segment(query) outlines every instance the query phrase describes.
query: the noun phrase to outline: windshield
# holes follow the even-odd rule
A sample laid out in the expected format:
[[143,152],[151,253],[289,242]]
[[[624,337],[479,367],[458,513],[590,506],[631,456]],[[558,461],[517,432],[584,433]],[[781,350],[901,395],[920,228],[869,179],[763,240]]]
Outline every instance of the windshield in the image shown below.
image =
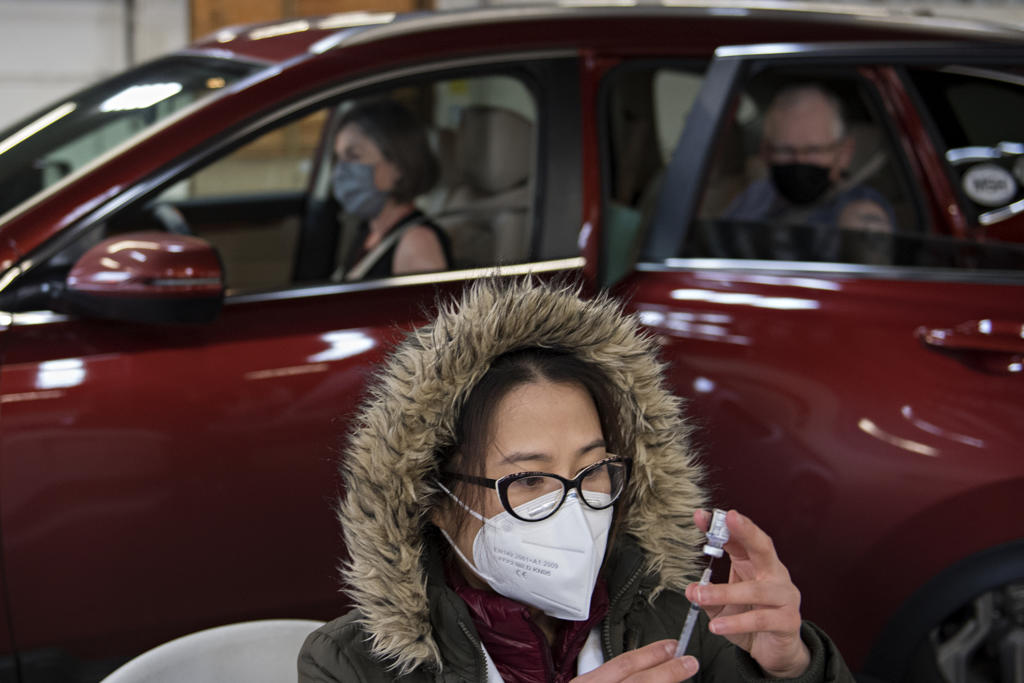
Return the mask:
[[21,121],[0,134],[0,216],[6,212],[112,148],[195,101],[218,91],[233,82],[259,69],[259,65],[216,58],[178,55],[151,62],[97,84]]

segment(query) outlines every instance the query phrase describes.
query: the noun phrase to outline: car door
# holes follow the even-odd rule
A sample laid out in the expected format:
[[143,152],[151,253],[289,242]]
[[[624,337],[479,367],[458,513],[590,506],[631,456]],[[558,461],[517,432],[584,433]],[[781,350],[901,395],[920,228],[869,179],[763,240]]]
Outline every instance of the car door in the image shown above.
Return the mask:
[[[771,534],[803,597],[803,614],[826,628],[853,667],[896,679],[910,668],[917,648],[955,612],[988,591],[1004,591],[1020,581],[1019,543],[1024,527],[1015,511],[1024,473],[1020,458],[1024,305],[1021,232],[1003,224],[1001,232],[977,222],[984,212],[966,202],[932,113],[915,87],[926,79],[917,70],[997,68],[1011,74],[1022,65],[1020,50],[979,46],[756,45],[717,49],[670,159],[663,169],[637,267],[613,288],[630,298],[636,313],[662,343],[671,382],[688,402],[716,504],[743,509]],[[867,154],[848,172],[886,197],[894,228],[881,234],[866,230],[843,231],[841,249],[824,255],[801,248],[802,221],[731,221],[727,210],[751,180],[745,173],[759,162],[756,140],[770,90],[786,81],[823,84],[847,99],[850,133]],[[1002,194],[1003,205],[1015,207],[1021,195],[1019,182]],[[624,156],[610,150],[605,168],[621,173]],[[979,652],[950,652],[965,662]],[[963,620],[935,642],[963,629]],[[606,91],[615,99],[614,73]],[[1012,568],[994,576],[992,565]]]
[[[0,499],[5,583],[26,682],[65,672],[68,678],[87,676],[157,643],[197,629],[233,621],[273,616],[332,619],[346,609],[335,569],[345,556],[332,510],[338,493],[338,454],[372,368],[405,331],[422,322],[432,305],[503,261],[500,275],[573,273],[582,266],[576,243],[580,207],[539,201],[553,195],[549,182],[579,197],[578,93],[576,60],[526,55],[421,66],[360,81],[360,89],[310,94],[305,110],[266,117],[263,128],[212,141],[218,148],[186,154],[173,174],[141,180],[128,205],[115,205],[39,267],[58,268],[105,235],[133,235],[137,229],[185,228],[219,248],[229,288],[221,315],[213,322],[193,325],[144,324],[94,319],[41,310],[15,312],[3,334],[4,363],[0,372]],[[337,112],[367,96],[399,99],[427,124],[442,166],[442,185],[420,199],[421,205],[450,234],[462,260],[450,271],[348,283],[337,269],[351,243],[344,215],[325,234],[326,211]],[[470,113],[489,122],[472,133],[474,170],[502,169],[509,188],[492,179],[489,196],[456,194],[466,176],[445,145],[458,142]],[[488,154],[507,134],[496,121],[517,120],[520,173],[512,179],[508,160]]]

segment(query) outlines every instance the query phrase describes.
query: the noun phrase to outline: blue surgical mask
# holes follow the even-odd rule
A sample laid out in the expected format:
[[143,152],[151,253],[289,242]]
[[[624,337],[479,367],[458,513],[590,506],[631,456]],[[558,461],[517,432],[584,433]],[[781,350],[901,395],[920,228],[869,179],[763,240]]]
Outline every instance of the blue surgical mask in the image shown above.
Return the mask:
[[381,213],[388,198],[388,193],[377,188],[374,179],[374,165],[352,162],[338,161],[333,169],[331,181],[332,193],[345,212],[367,220],[372,219]]

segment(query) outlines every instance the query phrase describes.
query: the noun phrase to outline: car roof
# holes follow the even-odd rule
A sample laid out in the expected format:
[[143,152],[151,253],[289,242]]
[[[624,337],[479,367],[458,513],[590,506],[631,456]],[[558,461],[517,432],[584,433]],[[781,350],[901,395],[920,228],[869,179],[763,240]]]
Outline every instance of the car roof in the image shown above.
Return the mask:
[[359,11],[226,27],[200,39],[191,45],[189,51],[209,51],[271,62],[280,62],[357,43],[434,31],[441,29],[533,21],[611,20],[624,18],[659,17],[697,18],[730,17],[749,21],[844,24],[860,32],[866,29],[897,30],[933,37],[966,40],[1020,40],[1024,31],[1013,24],[941,15],[941,10],[932,8],[763,0],[719,2],[680,0],[664,0],[658,4],[624,6],[623,0],[564,0],[560,3],[538,6],[505,6],[450,10],[433,10],[404,13]]

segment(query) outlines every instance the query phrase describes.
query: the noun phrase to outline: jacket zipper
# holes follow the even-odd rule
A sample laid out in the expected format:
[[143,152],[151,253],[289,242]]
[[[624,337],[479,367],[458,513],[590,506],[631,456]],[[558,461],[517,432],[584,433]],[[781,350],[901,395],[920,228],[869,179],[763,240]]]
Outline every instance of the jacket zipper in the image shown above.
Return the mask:
[[[623,586],[619,590],[609,603],[609,616],[612,612],[612,609],[632,587],[643,572],[643,564],[641,563],[634,571]],[[602,628],[602,644],[606,661],[612,658],[612,652],[610,630],[610,622],[608,618],[605,618]]]
[[482,643],[475,640],[471,632],[461,620],[457,623],[467,639],[475,648],[477,652],[478,680],[485,681],[488,679],[488,671]]

